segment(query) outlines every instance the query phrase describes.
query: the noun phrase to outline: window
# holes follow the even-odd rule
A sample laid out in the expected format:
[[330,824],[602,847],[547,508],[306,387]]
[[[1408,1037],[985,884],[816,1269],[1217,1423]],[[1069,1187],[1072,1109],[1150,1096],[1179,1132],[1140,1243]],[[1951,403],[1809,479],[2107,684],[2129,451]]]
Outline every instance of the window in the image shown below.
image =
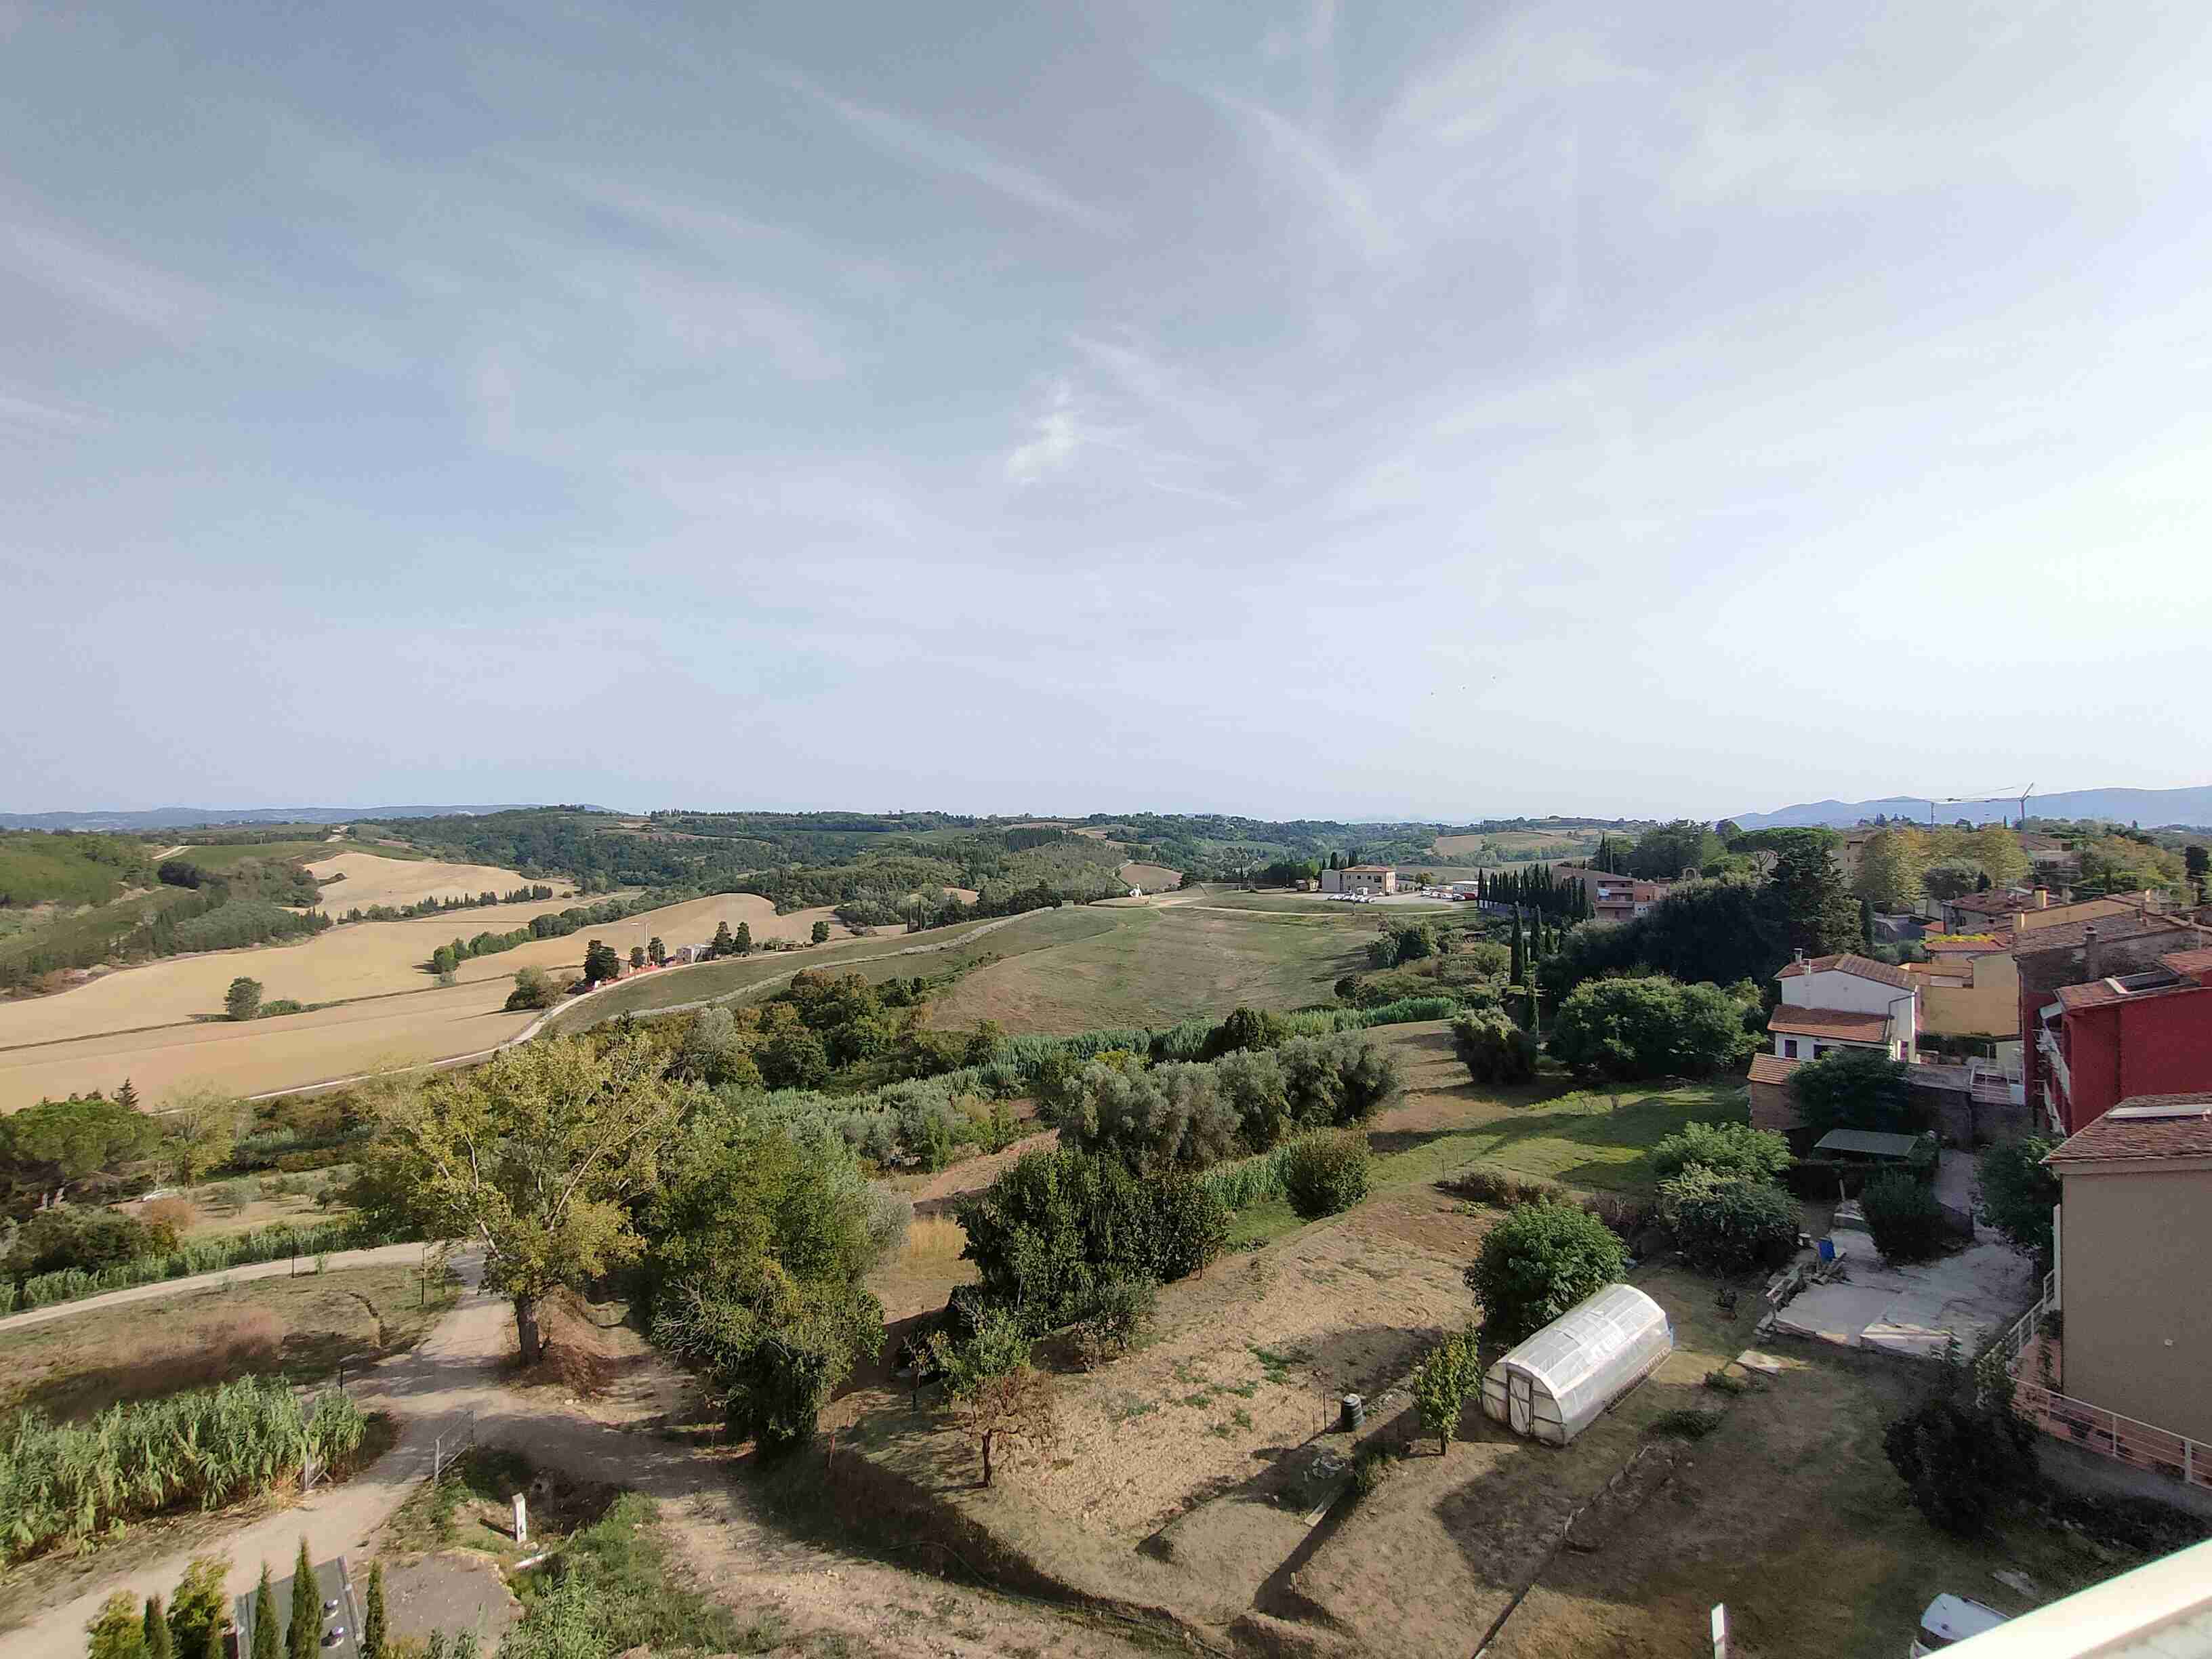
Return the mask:
[[1785,1038],[1784,1043],[1784,1057],[1794,1059],[1798,1057],[1799,1042],[1795,1038]]

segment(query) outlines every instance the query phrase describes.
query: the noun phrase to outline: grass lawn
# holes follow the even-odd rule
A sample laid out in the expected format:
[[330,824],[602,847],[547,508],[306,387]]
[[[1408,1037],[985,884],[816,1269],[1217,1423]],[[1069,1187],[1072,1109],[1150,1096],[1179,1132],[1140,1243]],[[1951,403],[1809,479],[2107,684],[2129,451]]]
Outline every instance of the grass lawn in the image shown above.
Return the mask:
[[283,1374],[302,1382],[328,1381],[340,1359],[363,1364],[413,1346],[453,1302],[459,1291],[451,1281],[423,1288],[414,1268],[394,1266],[254,1279],[177,1299],[153,1311],[137,1305],[87,1311],[15,1334],[0,1348],[0,1411],[34,1407],[61,1420],[80,1420],[117,1401],[154,1398],[247,1375]]

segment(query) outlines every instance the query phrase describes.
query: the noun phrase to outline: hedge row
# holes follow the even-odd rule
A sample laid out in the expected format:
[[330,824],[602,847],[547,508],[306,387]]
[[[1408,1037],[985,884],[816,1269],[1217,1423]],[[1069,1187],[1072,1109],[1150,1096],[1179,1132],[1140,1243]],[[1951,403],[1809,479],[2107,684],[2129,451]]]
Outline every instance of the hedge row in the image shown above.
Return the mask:
[[0,1316],[53,1305],[114,1291],[298,1255],[311,1256],[406,1241],[418,1235],[406,1230],[380,1229],[358,1220],[340,1220],[302,1227],[280,1223],[228,1237],[186,1245],[173,1251],[142,1257],[99,1270],[69,1269],[32,1276],[15,1283],[0,1282]]

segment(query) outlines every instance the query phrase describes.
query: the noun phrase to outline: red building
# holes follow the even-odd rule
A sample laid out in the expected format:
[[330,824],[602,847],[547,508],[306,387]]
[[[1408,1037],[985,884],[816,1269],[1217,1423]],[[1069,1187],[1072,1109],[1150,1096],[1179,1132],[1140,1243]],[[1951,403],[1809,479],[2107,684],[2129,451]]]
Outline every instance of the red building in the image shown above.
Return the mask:
[[2212,1089],[2212,947],[2164,952],[2153,968],[2057,988],[2054,1000],[2039,1008],[2034,1030],[2048,1112],[2058,1129],[2070,1136],[2087,1127],[2122,1101],[2136,1096],[2176,1094]]

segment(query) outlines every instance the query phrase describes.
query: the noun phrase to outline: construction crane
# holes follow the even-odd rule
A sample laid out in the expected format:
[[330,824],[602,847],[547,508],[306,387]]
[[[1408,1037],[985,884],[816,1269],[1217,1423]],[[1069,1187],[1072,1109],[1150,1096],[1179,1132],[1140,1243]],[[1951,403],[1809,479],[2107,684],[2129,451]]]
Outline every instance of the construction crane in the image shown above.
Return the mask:
[[2033,782],[2017,792],[2008,790],[1937,798],[1917,798],[1927,800],[1929,806],[1929,826],[1934,828],[1936,806],[1943,804],[1986,804],[1992,801],[2007,800],[2016,801],[2019,807],[2019,817],[2014,825],[2015,829],[2024,826],[2028,800],[2032,798],[2035,786]]

